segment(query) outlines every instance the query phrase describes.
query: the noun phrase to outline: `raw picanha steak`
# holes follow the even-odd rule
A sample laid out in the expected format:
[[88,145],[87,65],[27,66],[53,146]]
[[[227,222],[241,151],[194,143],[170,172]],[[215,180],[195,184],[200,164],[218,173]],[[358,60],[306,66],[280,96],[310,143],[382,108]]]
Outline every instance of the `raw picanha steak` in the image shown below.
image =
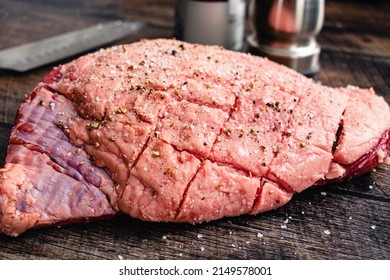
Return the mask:
[[77,222],[109,216],[121,211],[141,220],[153,221],[198,223],[228,216],[259,213],[282,206],[290,200],[293,194],[309,187],[352,178],[370,170],[381,162],[389,162],[390,138],[390,109],[386,102],[371,89],[360,89],[356,87],[334,88],[323,86],[285,67],[262,58],[209,46],[191,45],[177,40],[146,40],[129,45],[117,46],[84,56],[70,63],[56,68],[43,79],[21,105],[10,137],[5,167],[0,170],[0,231],[15,236],[30,228],[52,224]]

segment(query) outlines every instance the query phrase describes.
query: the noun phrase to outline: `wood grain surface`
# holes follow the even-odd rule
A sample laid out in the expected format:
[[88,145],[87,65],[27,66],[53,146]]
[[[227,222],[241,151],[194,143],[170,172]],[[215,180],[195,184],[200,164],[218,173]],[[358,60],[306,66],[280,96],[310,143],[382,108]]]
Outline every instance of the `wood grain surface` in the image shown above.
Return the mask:
[[[121,257],[128,259],[390,259],[390,166],[381,165],[374,171],[348,182],[310,189],[293,197],[292,201],[280,209],[259,215],[228,218],[199,225],[143,222],[124,215],[119,215],[111,219],[78,225],[42,228],[29,231],[16,238],[0,235],[0,259],[117,259]],[[390,6],[387,1],[333,1],[327,0],[325,22],[317,41],[322,45],[321,69],[314,78],[329,86],[344,86],[351,84],[363,87],[372,87],[390,103]],[[83,1],[71,0],[0,0],[0,49],[9,47],[114,19],[136,19],[149,23],[145,29],[117,43],[130,43],[143,38],[172,37],[174,22],[174,0],[87,0]],[[4,163],[7,141],[17,110],[24,98],[48,71],[56,65],[74,59],[71,58],[24,73],[0,71],[0,165]]]

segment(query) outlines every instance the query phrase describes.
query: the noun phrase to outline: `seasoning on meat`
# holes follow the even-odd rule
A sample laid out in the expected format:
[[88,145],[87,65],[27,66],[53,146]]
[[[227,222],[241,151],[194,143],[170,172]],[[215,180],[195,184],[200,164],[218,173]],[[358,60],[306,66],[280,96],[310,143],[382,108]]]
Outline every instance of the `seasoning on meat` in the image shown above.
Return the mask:
[[155,221],[196,223],[245,214],[256,214],[280,207],[289,201],[294,193],[303,191],[309,187],[352,178],[372,169],[382,162],[389,163],[390,137],[390,110],[383,98],[376,95],[372,89],[360,89],[356,87],[332,88],[320,85],[292,70],[263,58],[225,50],[219,47],[194,45],[174,40],[157,39],[104,49],[81,57],[67,64],[57,67],[43,79],[21,105],[11,134],[5,166],[0,171],[0,232],[16,236],[30,228],[47,225],[77,222],[111,216],[120,211],[142,220]]

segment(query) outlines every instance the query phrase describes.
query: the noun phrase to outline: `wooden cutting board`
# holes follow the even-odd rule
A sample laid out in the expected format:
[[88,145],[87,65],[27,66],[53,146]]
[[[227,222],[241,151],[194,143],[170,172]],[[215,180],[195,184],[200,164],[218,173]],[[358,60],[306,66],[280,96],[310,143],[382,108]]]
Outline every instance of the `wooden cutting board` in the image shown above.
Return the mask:
[[[31,230],[16,238],[0,235],[0,259],[132,259],[390,259],[390,166],[381,165],[374,171],[348,182],[310,189],[295,196],[289,204],[277,210],[255,216],[248,215],[234,218],[228,218],[198,225],[163,223],[147,223],[122,215],[106,220],[86,224],[44,228]],[[388,18],[390,7],[385,0],[372,4],[368,1],[332,1],[328,0],[324,27],[318,39],[322,47],[321,61],[322,69],[314,78],[326,85],[335,86],[357,85],[363,87],[372,87],[390,103],[390,22]],[[66,8],[55,1],[45,0],[33,1],[21,0],[3,3],[3,9],[0,13],[0,48],[27,42],[79,27],[83,27],[116,18],[129,18],[147,21],[149,25],[145,30],[122,41],[128,43],[144,38],[171,37],[173,26],[174,0],[163,0],[144,1],[110,0],[67,1]],[[0,71],[0,163],[2,167],[6,153],[6,146],[15,114],[24,97],[54,65],[50,65],[22,74]]]

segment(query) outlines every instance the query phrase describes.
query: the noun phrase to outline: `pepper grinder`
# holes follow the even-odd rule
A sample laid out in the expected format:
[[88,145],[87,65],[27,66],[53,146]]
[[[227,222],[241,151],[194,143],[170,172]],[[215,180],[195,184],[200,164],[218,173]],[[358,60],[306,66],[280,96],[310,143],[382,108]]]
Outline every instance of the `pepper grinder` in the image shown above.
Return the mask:
[[320,68],[319,62],[320,46],[316,41],[316,37],[320,31],[323,25],[325,4],[325,0],[252,0],[250,8],[250,14],[253,32],[247,38],[250,52],[259,55],[266,56],[275,61],[288,66],[306,75],[314,75]]
[[246,0],[176,0],[175,9],[175,20],[174,37],[191,43],[195,43],[213,45],[219,45],[232,50],[240,50],[244,43],[245,16],[246,4]]

